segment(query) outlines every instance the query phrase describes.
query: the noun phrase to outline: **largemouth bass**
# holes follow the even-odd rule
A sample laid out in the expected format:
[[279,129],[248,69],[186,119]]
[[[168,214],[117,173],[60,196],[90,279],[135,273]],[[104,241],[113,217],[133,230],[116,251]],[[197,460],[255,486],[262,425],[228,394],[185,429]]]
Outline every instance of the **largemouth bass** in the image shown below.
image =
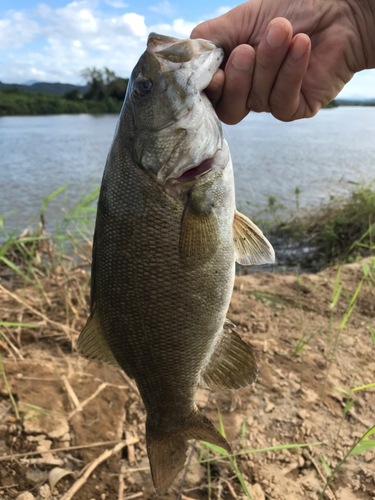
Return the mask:
[[223,48],[204,40],[181,40],[152,33],[149,37],[146,50],[133,70],[122,110],[104,172],[99,200],[93,247],[91,298],[91,314],[78,340],[78,349],[87,358],[100,360],[119,366],[136,382],[147,412],[146,440],[154,486],[159,493],[165,492],[184,465],[189,439],[205,440],[231,451],[229,444],[208,419],[203,416],[193,402],[198,383],[202,381],[213,390],[245,387],[256,379],[257,367],[251,348],[240,338],[226,318],[235,277],[235,261],[247,265],[274,262],[273,249],[260,230],[247,218],[236,211],[232,165],[228,146],[223,137],[221,125],[204,91],[223,59]]

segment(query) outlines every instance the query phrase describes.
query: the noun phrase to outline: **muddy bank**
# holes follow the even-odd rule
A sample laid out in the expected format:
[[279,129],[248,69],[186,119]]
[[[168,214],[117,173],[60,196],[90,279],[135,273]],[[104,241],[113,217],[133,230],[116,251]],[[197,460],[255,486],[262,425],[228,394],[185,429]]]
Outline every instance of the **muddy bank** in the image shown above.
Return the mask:
[[[331,308],[338,268],[330,268],[318,274],[296,276],[268,273],[237,277],[228,316],[237,326],[238,332],[253,346],[260,368],[258,381],[250,387],[236,392],[213,393],[200,389],[197,394],[197,403],[218,426],[218,407],[225,430],[234,452],[253,451],[238,456],[237,464],[246,486],[255,500],[287,500],[318,499],[326,481],[328,471],[334,469],[350,448],[375,422],[375,402],[374,387],[349,391],[375,382],[375,347],[369,327],[375,328],[375,284],[369,276],[363,281],[352,313],[342,331],[340,326],[351,299],[363,277],[363,262],[344,266],[338,280],[342,289],[336,305]],[[4,369],[0,385],[0,499],[14,499],[24,492],[32,494],[19,499],[61,499],[98,500],[155,498],[149,473],[144,436],[145,413],[135,386],[118,369],[98,363],[89,363],[74,352],[74,342],[87,317],[88,276],[84,268],[78,266],[66,271],[56,268],[53,275],[40,278],[41,289],[23,282],[19,277],[2,271],[0,286],[1,353]],[[182,500],[211,498],[234,499],[247,497],[233,468],[223,457],[211,462],[197,463],[215,455],[197,443],[182,488]],[[340,500],[373,500],[375,496],[375,457],[374,448],[360,454],[350,456],[331,483],[324,498]],[[276,446],[321,443],[313,446],[258,452],[254,451]],[[182,475],[164,498],[174,499],[182,482]],[[67,474],[54,485],[55,474],[62,469]],[[115,453],[108,457],[102,453],[115,448]],[[366,259],[367,266],[371,268],[371,259]],[[75,490],[81,478],[82,486]],[[9,326],[15,323],[27,326]]]

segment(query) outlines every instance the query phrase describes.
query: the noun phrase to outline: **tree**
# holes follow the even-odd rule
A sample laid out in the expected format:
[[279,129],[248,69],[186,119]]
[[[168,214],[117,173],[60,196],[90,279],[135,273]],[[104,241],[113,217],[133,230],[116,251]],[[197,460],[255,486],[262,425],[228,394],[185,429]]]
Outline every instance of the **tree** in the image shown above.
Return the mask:
[[127,89],[128,80],[117,76],[114,72],[105,67],[101,70],[94,67],[84,69],[81,73],[89,86],[89,90],[84,97],[91,100],[100,101],[107,97],[111,97],[117,100],[123,100]]

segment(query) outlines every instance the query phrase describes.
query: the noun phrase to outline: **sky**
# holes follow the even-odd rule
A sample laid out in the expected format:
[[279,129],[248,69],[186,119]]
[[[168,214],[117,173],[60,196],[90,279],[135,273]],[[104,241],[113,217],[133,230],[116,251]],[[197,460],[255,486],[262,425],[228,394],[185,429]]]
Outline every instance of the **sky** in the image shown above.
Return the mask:
[[[43,3],[33,0],[0,0],[0,81],[7,83],[23,83],[31,81],[41,81],[85,84],[80,72],[85,68],[94,66],[98,68],[108,67],[121,77],[128,77],[141,54],[145,49],[148,33],[152,31],[180,38],[188,38],[192,30],[199,22],[222,14],[242,2],[230,3],[225,0],[153,0],[53,0]],[[367,70],[355,75],[342,91],[339,97],[375,97],[375,70]]]

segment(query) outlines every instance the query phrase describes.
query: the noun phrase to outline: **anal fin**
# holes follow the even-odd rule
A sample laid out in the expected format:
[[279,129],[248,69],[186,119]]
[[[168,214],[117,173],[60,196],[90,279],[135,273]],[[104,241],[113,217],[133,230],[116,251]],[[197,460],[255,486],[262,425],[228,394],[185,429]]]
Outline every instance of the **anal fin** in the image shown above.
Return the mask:
[[99,318],[96,309],[95,309],[88,319],[85,326],[79,336],[77,342],[77,348],[81,355],[91,360],[99,360],[118,367],[120,367],[111,351],[106,339],[105,338],[101,327]]
[[258,265],[271,263],[271,264],[275,262],[275,254],[272,246],[257,226],[244,215],[237,211],[235,211],[233,226],[233,235],[235,250],[235,258],[238,263],[244,265]]
[[201,375],[202,380],[211,390],[232,389],[238,389],[251,384],[256,380],[258,372],[257,365],[251,346],[242,340],[238,333],[232,329],[232,324],[228,321],[224,327],[222,336],[216,347],[207,366]]

